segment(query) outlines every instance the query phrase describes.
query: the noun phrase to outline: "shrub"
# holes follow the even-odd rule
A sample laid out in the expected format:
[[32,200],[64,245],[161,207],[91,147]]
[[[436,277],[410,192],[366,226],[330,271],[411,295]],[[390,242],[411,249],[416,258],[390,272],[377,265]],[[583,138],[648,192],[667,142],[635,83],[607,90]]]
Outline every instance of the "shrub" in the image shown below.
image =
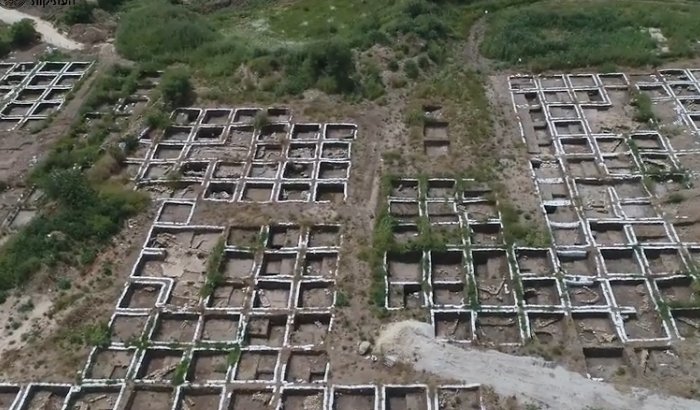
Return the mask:
[[95,5],[86,1],[82,0],[77,2],[64,13],[62,18],[64,22],[69,25],[80,24],[84,24],[89,23],[93,21],[93,12]]
[[29,19],[23,19],[18,22],[14,23],[10,28],[11,44],[15,47],[25,47],[32,44],[37,41],[40,37],[39,33],[35,29],[35,24],[33,20]]
[[166,105],[172,108],[187,105],[192,101],[194,92],[190,79],[190,75],[188,71],[183,68],[178,67],[178,68],[169,69],[164,74],[160,86],[161,90],[161,94]]
[[406,73],[407,77],[411,79],[415,79],[419,76],[420,72],[418,67],[416,63],[412,60],[409,60],[404,63],[404,72]]
[[354,78],[356,71],[352,51],[347,43],[336,40],[331,40],[312,43],[298,51],[289,53],[286,57],[284,63],[288,79],[282,89],[295,95],[309,88],[316,87],[327,93],[353,93],[357,88]]

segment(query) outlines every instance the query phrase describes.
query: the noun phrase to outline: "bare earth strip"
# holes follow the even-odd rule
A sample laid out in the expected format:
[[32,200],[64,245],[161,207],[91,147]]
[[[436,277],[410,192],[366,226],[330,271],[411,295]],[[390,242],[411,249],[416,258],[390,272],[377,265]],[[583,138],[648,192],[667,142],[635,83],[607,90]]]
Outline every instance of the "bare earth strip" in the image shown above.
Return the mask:
[[46,21],[22,12],[21,11],[0,7],[0,21],[10,24],[14,23],[26,18],[33,20],[36,24],[35,28],[42,36],[42,40],[46,43],[53,45],[60,48],[71,50],[78,50],[83,48],[83,44],[79,43],[68,38],[62,34],[50,23]]
[[378,351],[385,355],[396,357],[399,361],[411,364],[414,368],[466,383],[479,383],[491,386],[500,396],[517,396],[526,403],[536,403],[544,408],[561,409],[574,409],[657,410],[661,409],[676,410],[696,410],[700,408],[700,402],[676,397],[658,395],[648,390],[635,388],[626,393],[618,391],[613,385],[588,379],[583,376],[537,358],[514,356],[490,350],[465,349],[436,340],[433,336],[433,329],[429,324],[415,321],[404,321],[389,325],[382,333],[377,342]]

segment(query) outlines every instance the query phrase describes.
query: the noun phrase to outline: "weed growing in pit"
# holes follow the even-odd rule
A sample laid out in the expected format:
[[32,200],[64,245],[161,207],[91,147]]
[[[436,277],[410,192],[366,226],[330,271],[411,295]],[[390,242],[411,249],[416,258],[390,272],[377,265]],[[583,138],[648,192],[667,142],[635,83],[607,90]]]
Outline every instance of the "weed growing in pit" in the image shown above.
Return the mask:
[[239,344],[235,344],[229,351],[227,355],[227,362],[228,366],[234,366],[238,361],[240,357],[241,353],[241,347]]
[[653,105],[651,99],[649,95],[641,92],[638,92],[632,95],[632,104],[635,108],[634,119],[639,122],[645,123],[649,123],[655,121],[656,117],[653,111]]
[[177,365],[173,373],[173,376],[171,382],[174,385],[179,385],[185,382],[185,380],[189,366],[190,361],[189,359],[185,359]]
[[346,307],[350,305],[349,297],[346,293],[341,290],[337,291],[336,296],[335,306],[339,308]]
[[218,286],[222,284],[225,279],[221,271],[223,259],[225,251],[225,238],[222,236],[218,241],[210,253],[206,268],[206,281],[200,292],[203,297],[210,296]]

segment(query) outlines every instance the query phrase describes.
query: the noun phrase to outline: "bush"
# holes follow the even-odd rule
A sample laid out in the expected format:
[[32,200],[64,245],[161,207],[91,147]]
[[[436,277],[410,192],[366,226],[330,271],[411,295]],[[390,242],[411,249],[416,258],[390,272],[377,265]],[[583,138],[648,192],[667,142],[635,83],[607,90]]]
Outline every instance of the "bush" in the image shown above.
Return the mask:
[[115,11],[123,4],[124,0],[97,0],[97,6],[102,9],[106,11]]
[[171,108],[188,105],[192,101],[194,92],[190,79],[190,75],[188,71],[183,68],[174,68],[166,71],[163,76],[160,86],[163,99],[165,104]]
[[23,19],[18,22],[14,23],[10,28],[11,44],[15,47],[26,47],[36,42],[40,38],[40,34],[35,29],[35,24],[33,20],[29,19]]
[[187,60],[188,54],[216,39],[216,33],[200,15],[189,11],[186,8],[163,1],[150,1],[131,9],[121,17],[116,34],[116,47],[119,53],[130,59],[140,61],[159,61],[165,63]]
[[404,70],[408,78],[412,79],[416,79],[419,76],[420,72],[418,67],[416,63],[412,60],[409,60],[404,63]]
[[354,78],[356,73],[355,64],[352,52],[348,44],[337,40],[328,40],[309,44],[299,51],[289,53],[286,57],[284,63],[287,78],[281,91],[296,94],[300,93],[309,88],[315,87],[327,93],[341,93],[350,94],[357,90],[357,85]]
[[78,2],[67,10],[63,15],[63,20],[66,24],[70,25],[79,24],[85,24],[93,22],[93,12],[95,5],[84,0]]

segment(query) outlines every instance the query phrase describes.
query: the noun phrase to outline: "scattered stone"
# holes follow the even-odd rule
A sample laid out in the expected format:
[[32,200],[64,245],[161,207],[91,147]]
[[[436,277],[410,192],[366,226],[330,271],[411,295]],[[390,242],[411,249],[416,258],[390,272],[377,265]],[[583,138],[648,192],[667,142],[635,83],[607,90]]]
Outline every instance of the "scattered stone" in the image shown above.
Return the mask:
[[361,341],[358,346],[358,353],[363,356],[368,354],[370,352],[371,346],[370,342],[366,341]]

